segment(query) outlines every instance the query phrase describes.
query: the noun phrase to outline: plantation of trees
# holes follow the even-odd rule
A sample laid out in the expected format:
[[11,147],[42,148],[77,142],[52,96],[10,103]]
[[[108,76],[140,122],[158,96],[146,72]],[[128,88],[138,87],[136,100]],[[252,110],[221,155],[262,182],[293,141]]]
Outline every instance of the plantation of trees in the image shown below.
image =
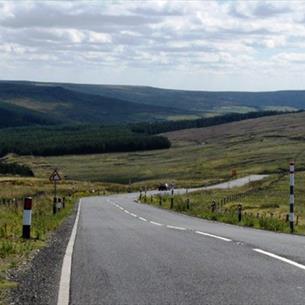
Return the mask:
[[198,128],[212,126],[237,121],[268,116],[284,114],[288,112],[266,111],[257,111],[259,112],[237,113],[231,113],[219,116],[212,117],[208,118],[204,118],[193,120],[188,120],[168,121],[148,123],[138,123],[130,125],[132,131],[146,134],[151,135],[166,132],[185,129],[194,128]]
[[[183,129],[205,127],[253,118],[275,115],[284,113],[285,112],[267,111],[253,112],[241,114],[237,113],[233,113],[209,118],[205,118],[194,120],[172,121],[166,121],[150,123],[142,123],[126,125],[62,125],[56,126],[52,125],[46,126],[16,127],[0,129],[0,157],[10,153],[15,153],[21,155],[38,155],[43,156],[75,154],[107,153],[162,149],[170,148],[171,144],[169,140],[165,137],[157,134],[164,132]],[[19,172],[27,169],[18,168]],[[7,170],[3,167],[2,171]]]
[[9,174],[16,175],[33,177],[34,175],[34,174],[31,169],[27,166],[25,165],[21,165],[17,163],[6,163],[2,161],[0,161],[0,173],[3,174]]
[[166,137],[158,136],[152,136],[134,133],[127,126],[115,126],[111,127],[101,126],[91,126],[77,125],[79,126],[41,127],[24,127],[0,129],[0,155],[3,156],[9,153],[15,153],[21,155],[35,155],[46,156],[55,155],[78,154],[102,153],[113,152],[121,152],[141,150],[148,150],[169,148],[171,144]]

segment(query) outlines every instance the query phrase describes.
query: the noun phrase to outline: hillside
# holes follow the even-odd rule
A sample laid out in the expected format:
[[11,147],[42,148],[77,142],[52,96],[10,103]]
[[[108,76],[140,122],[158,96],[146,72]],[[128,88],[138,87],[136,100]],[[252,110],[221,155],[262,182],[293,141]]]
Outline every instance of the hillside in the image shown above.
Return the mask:
[[30,82],[19,82],[13,82],[13,83],[24,84],[57,86],[78,92],[89,94],[99,95],[147,105],[151,105],[181,109],[189,111],[194,111],[202,115],[218,113],[237,112],[245,112],[259,110],[278,110],[285,109],[293,110],[305,108],[305,91],[301,90],[258,92],[237,92],[221,91],[217,92],[207,91],[198,91],[182,90],[166,89],[144,86],[112,85],[100,85],[64,83],[52,83]]
[[141,180],[143,184],[155,186],[162,181],[167,182],[174,182],[178,185],[195,186],[231,179],[231,170],[235,169],[240,177],[252,174],[271,174],[286,173],[290,159],[296,158],[298,171],[305,168],[305,112],[261,118],[253,119],[210,127],[177,131],[164,134],[172,143],[171,149],[153,151],[139,152],[85,155],[81,156],[36,157],[24,156],[12,160],[30,166],[36,174],[43,176],[55,166],[61,167],[69,178],[74,179],[128,183],[130,178],[132,182]]
[[148,105],[157,105],[201,112],[221,113],[225,112],[246,112],[256,110],[305,109],[305,91],[285,91],[263,92],[220,92],[198,91],[174,90],[149,87],[133,86],[90,85],[74,84],[62,84],[66,88],[82,92],[92,93],[115,98],[122,98],[122,99]]
[[293,113],[252,119],[215,126],[203,128],[195,128],[164,133],[162,134],[170,139],[173,143],[178,144],[190,145],[206,143],[207,144],[213,143],[242,141],[247,142],[256,140],[259,141],[268,141],[268,139],[280,139],[287,140],[287,146],[290,141],[305,141],[305,112]]
[[[67,124],[80,123],[102,123],[109,124],[116,123],[161,121],[168,120],[194,119],[213,115],[233,112],[238,113],[267,110],[293,110],[305,108],[305,91],[248,92],[216,92],[172,90],[149,87],[133,86],[96,85],[58,83],[50,83],[15,81],[0,81],[0,118],[6,121],[6,115],[1,113],[1,109],[9,109],[10,124],[0,124],[6,126],[19,126],[35,124],[42,124],[63,123]],[[26,115],[20,119],[20,114]]]
[[[40,85],[28,83],[10,82],[0,82],[0,118],[2,117],[1,108],[9,109],[11,119],[10,123],[4,126],[16,126],[29,125],[24,123],[19,119],[20,113],[32,117],[33,124],[47,124],[55,121],[59,123],[107,123],[119,123],[166,119],[170,115],[177,115],[186,113],[187,111],[178,110],[173,108],[150,105],[140,104],[109,97],[72,91],[60,86]],[[5,113],[2,118],[5,119]]]

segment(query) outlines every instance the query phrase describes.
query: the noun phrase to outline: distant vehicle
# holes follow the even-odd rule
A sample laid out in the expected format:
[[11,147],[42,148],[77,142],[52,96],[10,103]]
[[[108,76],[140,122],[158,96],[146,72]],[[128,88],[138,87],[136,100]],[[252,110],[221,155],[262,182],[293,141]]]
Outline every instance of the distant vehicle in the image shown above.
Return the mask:
[[159,191],[165,191],[170,189],[169,185],[166,183],[162,184],[160,184],[158,188]]
[[176,187],[175,184],[171,183],[173,184],[169,184],[169,186],[168,186],[170,190],[176,189],[174,188]]

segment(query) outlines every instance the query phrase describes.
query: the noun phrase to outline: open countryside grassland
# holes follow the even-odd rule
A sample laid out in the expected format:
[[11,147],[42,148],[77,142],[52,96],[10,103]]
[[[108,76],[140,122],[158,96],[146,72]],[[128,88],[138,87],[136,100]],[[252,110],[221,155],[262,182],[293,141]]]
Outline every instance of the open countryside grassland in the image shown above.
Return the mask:
[[[43,246],[50,231],[54,230],[72,210],[75,197],[91,194],[104,193],[104,191],[127,191],[129,182],[133,190],[138,190],[142,187],[156,188],[160,182],[174,183],[178,186],[192,187],[212,184],[232,179],[232,170],[236,171],[238,178],[251,174],[270,174],[265,180],[229,190],[209,190],[175,197],[174,209],[191,215],[232,223],[238,223],[236,213],[237,205],[242,203],[243,213],[247,214],[239,224],[280,231],[288,231],[288,225],[285,221],[288,211],[289,187],[288,164],[291,159],[296,159],[296,213],[299,217],[296,230],[301,233],[305,231],[305,113],[292,114],[261,118],[210,127],[177,131],[164,134],[172,141],[172,149],[141,152],[44,157],[7,155],[4,159],[5,162],[16,162],[30,166],[35,174],[35,178],[1,177],[0,182],[0,203],[5,199],[10,204],[0,204],[1,221],[0,240],[0,287],[6,287],[14,284],[5,280],[5,273],[8,268],[14,266],[30,254],[32,250]],[[75,194],[68,203],[66,211],[54,217],[52,213],[52,194],[53,186],[47,179],[54,168],[58,168],[64,180],[59,185],[60,196],[67,196],[70,192]],[[29,241],[20,240],[22,225],[22,199],[26,196],[33,196],[33,239]],[[170,198],[164,197],[162,207],[170,208]],[[214,199],[218,204],[216,211],[211,213],[211,203]],[[159,197],[154,197],[152,204],[159,205]],[[190,199],[190,209],[186,209],[186,199]],[[18,206],[12,203],[14,198],[19,202]],[[231,198],[221,205],[220,204],[224,198]]]
[[298,113],[243,121],[205,128],[192,129],[166,133],[173,145],[172,149],[141,152],[72,156],[47,157],[17,156],[10,156],[7,160],[16,161],[29,165],[37,177],[44,177],[52,168],[57,167],[63,172],[67,179],[90,181],[103,181],[113,183],[123,183],[134,182],[156,185],[161,182],[174,182],[178,185],[185,186],[198,186],[223,181],[230,179],[232,170],[236,170],[238,176],[263,173],[268,174],[278,174],[287,171],[289,160],[294,158],[297,163],[297,170],[305,169],[305,113]]
[[[305,134],[304,113],[281,116],[257,119],[206,128],[179,131],[166,134],[177,147],[184,147],[205,144],[205,147],[215,147],[215,154],[206,160],[217,173],[226,173],[229,169],[237,171],[238,176],[245,176],[249,169],[252,173],[269,174],[268,178],[260,182],[251,183],[246,186],[229,190],[216,190],[204,191],[182,196],[174,196],[174,209],[192,215],[205,218],[278,231],[290,231],[286,218],[289,211],[289,181],[288,168],[289,160],[294,159],[296,163],[296,199],[295,209],[297,223],[296,231],[305,234],[305,156],[304,152]],[[243,220],[239,224],[237,216],[238,204],[242,204]],[[163,206],[170,209],[170,198],[165,196]],[[160,197],[155,197],[152,203],[156,205],[160,204]],[[214,200],[218,205],[213,213],[211,206]],[[190,200],[190,209],[187,209],[186,199]],[[222,150],[222,157],[218,154]]]
[[[259,184],[250,185],[251,193],[248,189],[245,195],[237,200],[231,200],[225,208],[234,210],[237,204],[242,203],[244,211],[254,214],[260,211],[267,216],[272,214],[284,218],[288,211],[289,188],[288,165],[291,159],[296,159],[296,211],[299,216],[299,224],[304,223],[305,189],[305,128],[305,113],[298,113],[236,122],[212,127],[184,130],[164,134],[172,141],[173,146],[170,150],[80,156],[46,157],[12,156],[9,158],[31,166],[37,176],[43,176],[54,167],[60,168],[65,174],[68,179],[80,180],[105,181],[111,183],[127,183],[131,180],[134,190],[144,186],[155,187],[162,182],[169,182],[186,187],[207,185],[232,179],[232,170],[236,171],[238,178],[251,174],[270,174],[261,188]],[[212,200],[226,196],[226,192],[233,194],[244,193],[243,189],[235,189],[228,191],[216,191],[202,192],[191,199],[193,203],[197,202],[199,210],[205,210],[209,207]],[[196,210],[193,214],[200,215]]]
[[[65,208],[55,215],[53,215],[52,203],[53,201],[53,186],[48,179],[19,177],[1,177],[0,180],[0,304],[2,304],[7,288],[14,287],[15,283],[11,281],[7,280],[7,270],[18,266],[32,254],[34,250],[38,249],[44,246],[48,239],[50,232],[54,231],[71,212],[78,197],[88,195],[93,191],[103,193],[106,187],[99,183],[72,181],[63,181],[58,184],[58,196],[65,197]],[[23,199],[29,195],[33,198],[32,215],[31,240],[22,240]]]

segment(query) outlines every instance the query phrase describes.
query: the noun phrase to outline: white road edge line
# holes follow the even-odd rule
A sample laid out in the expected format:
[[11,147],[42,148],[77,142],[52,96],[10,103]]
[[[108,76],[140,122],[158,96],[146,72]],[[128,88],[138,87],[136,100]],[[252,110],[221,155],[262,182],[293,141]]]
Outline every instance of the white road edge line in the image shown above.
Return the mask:
[[260,249],[253,249],[253,251],[260,253],[273,258],[289,264],[294,266],[303,270],[305,270],[305,265],[303,265],[291,260],[277,255]]
[[130,213],[131,216],[136,217],[137,217],[137,215],[133,213]]
[[66,250],[62,266],[60,282],[57,303],[57,305],[69,305],[70,289],[71,272],[72,262],[72,258],[73,252],[76,236],[80,213],[81,205],[81,199],[80,199],[78,207],[78,209],[76,217],[71,234]]
[[139,217],[140,220],[147,222],[147,219],[143,218],[144,217]]
[[211,234],[199,231],[195,231],[195,233],[202,235],[211,237],[219,239],[227,242],[231,242],[232,240],[227,238]]
[[166,225],[167,228],[179,230],[186,230],[186,228],[182,227],[174,226],[170,225]]
[[151,221],[150,222],[150,223],[158,226],[163,226],[163,224],[157,222]]

